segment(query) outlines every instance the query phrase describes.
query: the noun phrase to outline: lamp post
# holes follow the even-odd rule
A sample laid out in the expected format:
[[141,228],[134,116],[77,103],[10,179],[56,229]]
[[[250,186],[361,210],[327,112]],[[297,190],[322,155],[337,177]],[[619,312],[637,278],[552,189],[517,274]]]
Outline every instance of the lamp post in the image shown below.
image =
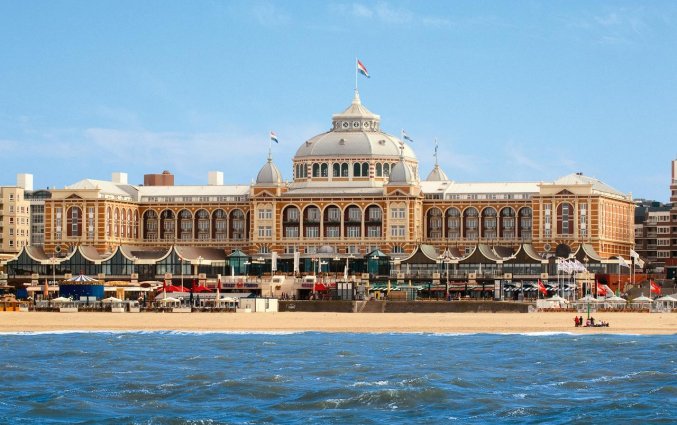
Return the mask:
[[180,261],[181,275],[181,286],[183,292],[184,284],[184,269],[183,264],[184,260],[183,257],[179,257]]
[[[50,261],[52,265],[53,278],[52,282],[54,285],[55,281],[55,266],[57,262],[56,253],[54,253],[54,254],[50,259]],[[48,284],[47,295],[48,300],[49,298],[49,286]]]
[[198,256],[197,260],[198,262],[197,273],[196,273],[198,277],[198,286],[200,283],[199,277],[200,273],[200,270],[201,264],[203,260],[203,257],[199,256]]
[[445,284],[445,299],[448,300],[449,298],[449,265],[452,261],[453,257],[447,248],[439,258],[439,260],[445,264],[446,281]]

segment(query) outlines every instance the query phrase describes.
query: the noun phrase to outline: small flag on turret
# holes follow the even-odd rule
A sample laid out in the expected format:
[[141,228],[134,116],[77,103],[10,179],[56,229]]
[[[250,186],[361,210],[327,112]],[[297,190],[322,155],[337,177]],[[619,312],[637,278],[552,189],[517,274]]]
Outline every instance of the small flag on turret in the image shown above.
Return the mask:
[[366,68],[359,59],[358,61],[357,59],[357,68],[358,72],[365,76],[365,77],[370,78],[370,76]]
[[270,140],[276,142],[274,143],[279,143],[277,136],[274,132],[271,131],[270,134]]
[[402,129],[402,137],[403,139],[408,141],[412,143],[414,142],[412,138],[406,133],[404,129]]

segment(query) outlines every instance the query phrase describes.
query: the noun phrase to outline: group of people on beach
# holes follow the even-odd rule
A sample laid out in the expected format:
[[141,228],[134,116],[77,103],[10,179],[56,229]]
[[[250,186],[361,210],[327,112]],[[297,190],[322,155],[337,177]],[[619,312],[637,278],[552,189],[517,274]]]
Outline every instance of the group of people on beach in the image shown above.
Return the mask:
[[575,327],[609,327],[609,323],[604,321],[601,321],[596,323],[594,317],[590,316],[585,322],[582,316],[575,316],[574,319],[575,323]]

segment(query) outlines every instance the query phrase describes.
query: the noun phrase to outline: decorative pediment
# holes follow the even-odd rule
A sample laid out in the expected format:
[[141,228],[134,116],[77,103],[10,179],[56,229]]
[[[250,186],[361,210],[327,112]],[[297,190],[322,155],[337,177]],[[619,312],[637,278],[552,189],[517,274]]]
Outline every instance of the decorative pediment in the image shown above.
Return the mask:
[[570,195],[574,195],[573,193],[566,189],[564,189],[558,192],[557,191],[557,195],[564,195],[568,196]]
[[74,193],[66,197],[66,199],[74,199],[78,200],[83,199],[82,197]]

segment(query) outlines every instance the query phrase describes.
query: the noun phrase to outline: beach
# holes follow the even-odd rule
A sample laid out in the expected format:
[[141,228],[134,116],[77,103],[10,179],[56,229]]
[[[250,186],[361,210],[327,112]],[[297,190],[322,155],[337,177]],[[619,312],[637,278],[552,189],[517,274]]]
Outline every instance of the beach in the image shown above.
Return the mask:
[[368,333],[529,333],[567,332],[585,334],[596,333],[640,334],[677,334],[677,314],[665,313],[598,313],[593,315],[597,322],[602,321],[610,323],[610,327],[574,327],[574,313],[538,312],[534,313],[324,313],[285,312],[281,313],[111,313],[89,312],[70,313],[48,312],[0,312],[0,332],[99,331],[156,331],[219,332],[300,332],[304,331]]

